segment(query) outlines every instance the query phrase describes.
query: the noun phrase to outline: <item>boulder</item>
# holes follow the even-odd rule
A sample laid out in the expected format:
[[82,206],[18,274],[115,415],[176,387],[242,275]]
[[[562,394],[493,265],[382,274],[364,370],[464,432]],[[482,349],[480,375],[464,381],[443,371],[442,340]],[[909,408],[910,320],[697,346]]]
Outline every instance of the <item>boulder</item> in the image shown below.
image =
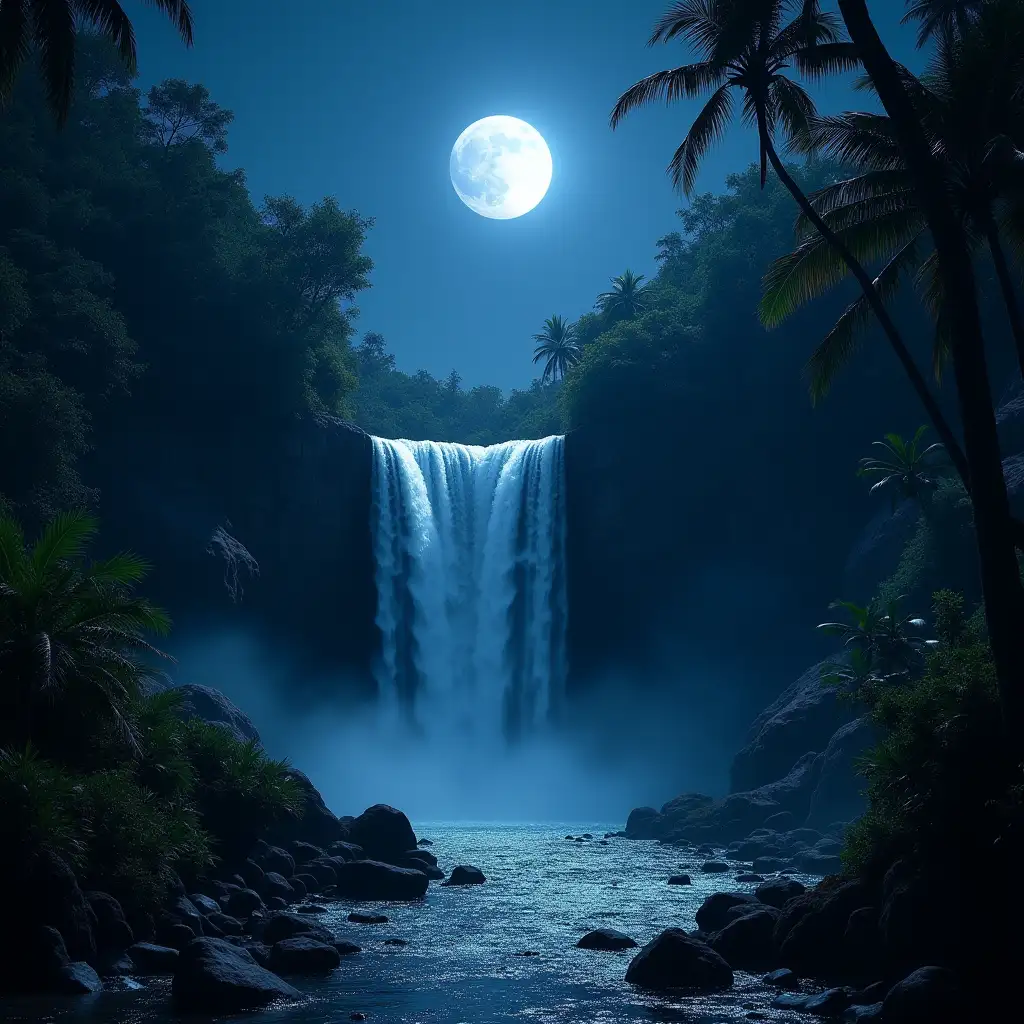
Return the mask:
[[259,966],[268,969],[270,964],[270,948],[264,943],[254,940],[243,941],[242,946],[253,958]]
[[346,841],[336,841],[329,846],[328,853],[333,856],[339,857],[345,861],[366,859],[366,852],[362,847],[354,843]]
[[389,919],[386,915],[375,914],[375,915],[353,912],[348,915],[348,921],[359,924],[379,924],[388,923]]
[[586,933],[577,943],[577,947],[583,949],[609,951],[616,951],[635,947],[639,945],[631,937],[620,931],[609,928],[600,928]]
[[717,932],[726,925],[729,920],[728,913],[733,907],[758,907],[758,901],[754,896],[748,893],[719,892],[707,897],[695,915],[697,927],[702,931],[709,933]]
[[127,953],[135,966],[137,973],[144,975],[168,975],[173,974],[177,964],[179,953],[178,949],[145,942],[140,942],[129,947]]
[[723,861],[711,860],[703,863],[701,867],[701,871],[706,874],[719,873],[727,873],[730,869],[730,865]]
[[882,1016],[886,1024],[960,1024],[967,1019],[964,994],[955,976],[949,970],[929,965],[916,970],[893,986],[884,998]]
[[271,847],[259,857],[258,862],[265,872],[274,872],[289,880],[295,872],[295,861],[291,854],[278,847]]
[[346,956],[355,954],[361,951],[361,947],[356,944],[346,940],[335,940],[334,945],[340,956]]
[[[813,666],[781,694],[751,725],[745,746],[733,759],[731,770],[731,788],[734,793],[750,791],[787,775],[794,764],[809,751],[824,751],[837,730],[856,716],[852,705],[837,701],[835,690],[822,685],[821,678],[829,663],[823,661]],[[780,806],[779,811],[790,809]]]
[[788,901],[802,895],[806,892],[806,887],[801,883],[793,879],[780,877],[768,880],[759,885],[754,894],[760,902],[778,909],[782,909]]
[[229,915],[242,919],[249,917],[255,911],[264,907],[263,901],[259,894],[251,889],[235,889],[227,894],[221,904]]
[[[312,876],[320,886],[336,885],[337,877],[335,866],[324,857],[303,864],[303,875]],[[347,862],[343,857],[341,863]]]
[[106,893],[91,890],[85,894],[96,920],[94,931],[97,946],[99,950],[125,950],[134,943],[135,937],[125,918],[121,905],[114,897]]
[[762,883],[765,879],[762,875],[750,872],[745,872],[736,876],[735,881],[739,883],[752,884]]
[[298,936],[275,943],[270,951],[270,969],[276,973],[285,974],[317,975],[328,973],[340,964],[340,954],[333,944],[324,943],[309,936]]
[[260,1008],[280,999],[293,999],[299,996],[298,991],[271,972],[259,966],[248,950],[219,939],[205,937],[196,939],[181,951],[172,984],[172,994],[176,1008],[184,1013],[225,1014]]
[[732,968],[747,971],[767,970],[775,966],[778,956],[773,937],[778,912],[772,908],[765,906],[757,909],[733,908],[746,910],[743,914],[730,921],[710,939],[710,947],[721,955]]
[[754,859],[752,866],[754,871],[761,874],[770,874],[780,872],[790,867],[790,862],[784,858],[772,856],[762,856]]
[[304,865],[325,855],[325,850],[310,843],[299,840],[294,840],[289,845],[289,849],[294,861],[295,865]]
[[348,829],[348,840],[364,848],[366,859],[389,862],[417,846],[416,836],[406,815],[390,805],[378,804],[368,808],[351,822]]
[[178,950],[182,949],[197,937],[197,933],[189,926],[169,915],[161,915],[157,922],[156,933],[155,937],[159,945],[167,946]]
[[264,876],[260,891],[264,898],[279,897],[287,901],[295,898],[296,892],[288,880],[278,873],[273,871],[267,871]]
[[247,858],[242,864],[239,872],[246,886],[258,890],[261,888],[265,873],[263,868],[251,858]]
[[283,912],[270,913],[263,924],[258,938],[270,947],[283,940],[304,935],[325,943],[331,943],[335,940],[331,932],[309,915],[302,915]]
[[371,860],[346,862],[337,872],[337,893],[340,898],[359,900],[413,900],[422,898],[427,892],[429,881],[423,872]]
[[630,963],[625,980],[641,987],[656,990],[689,990],[710,991],[727,989],[733,984],[733,973],[728,963],[709,947],[678,928],[670,928],[663,931],[643,947]]
[[218,912],[222,909],[218,901],[210,896],[203,893],[193,893],[188,896],[190,901],[200,914],[207,916],[213,912]]
[[948,882],[919,876],[902,862],[896,862],[887,873],[883,885],[883,901],[879,918],[879,934],[886,961],[895,971],[904,972],[925,964],[946,965],[957,958],[957,948],[965,939],[961,908],[958,900],[951,900]]
[[827,978],[842,976],[849,966],[845,961],[844,937],[849,917],[854,911],[871,904],[873,893],[865,883],[858,880],[846,882],[830,878],[827,883],[790,901],[785,905],[775,931],[775,940],[780,952],[780,963],[805,975]]
[[101,991],[103,987],[102,981],[93,967],[86,963],[80,961],[70,963],[62,969],[54,984],[52,991],[68,995],[91,994]]
[[812,850],[799,853],[793,858],[794,865],[800,872],[810,875],[815,875],[823,877],[840,873],[842,869],[842,861],[839,856],[822,853],[816,850]]
[[794,972],[786,968],[780,968],[767,974],[761,979],[764,984],[774,988],[783,989],[795,989],[799,987],[799,978]]
[[634,839],[655,839],[660,816],[658,810],[652,807],[640,807],[632,810],[628,816],[625,828],[627,838]]
[[453,868],[447,881],[442,884],[446,886],[458,886],[482,884],[486,881],[486,878],[480,869],[474,866],[468,865],[460,865]]
[[301,883],[303,892],[307,894],[318,892],[328,884],[334,883],[322,883],[314,876],[303,871],[294,875],[290,881],[294,888],[296,888],[296,882]]
[[682,873],[671,876],[668,880],[668,885],[691,885],[692,881],[690,875],[685,873]]
[[196,718],[224,729],[237,740],[242,743],[253,741],[260,744],[260,736],[250,719],[230,700],[218,690],[205,686],[194,684],[185,684],[175,688],[186,698],[178,712],[184,720]]
[[223,935],[230,936],[238,936],[243,934],[243,923],[236,918],[223,913],[218,910],[207,915],[204,927],[208,929],[211,924]]
[[855,1004],[848,1007],[844,1010],[841,1018],[842,1022],[862,1022],[866,1024],[870,1022],[877,1022],[882,1024],[883,1002],[871,1004]]
[[198,936],[203,935],[203,918],[196,908],[186,896],[180,895],[173,900],[169,908],[169,914],[179,922],[186,925]]
[[288,846],[296,840],[327,849],[333,843],[347,838],[347,826],[334,815],[326,805],[322,796],[307,776],[296,768],[289,768],[287,774],[299,788],[301,796],[299,811],[296,816],[283,819],[271,829],[270,835],[273,842],[281,846]]
[[38,993],[52,991],[70,964],[65,944],[60,932],[52,926],[33,925],[16,933],[0,961],[0,993]]

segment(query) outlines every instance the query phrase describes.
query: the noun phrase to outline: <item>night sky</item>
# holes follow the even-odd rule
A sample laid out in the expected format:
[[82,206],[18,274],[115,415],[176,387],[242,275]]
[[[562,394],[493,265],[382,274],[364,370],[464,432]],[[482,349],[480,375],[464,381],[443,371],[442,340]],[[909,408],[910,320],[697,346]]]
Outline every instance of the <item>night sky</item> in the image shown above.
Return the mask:
[[[444,375],[456,367],[467,386],[486,383],[508,388],[526,386],[534,375],[531,336],[553,312],[574,318],[587,311],[610,277],[626,268],[652,275],[657,238],[679,226],[673,212],[681,205],[664,170],[698,106],[695,102],[634,112],[614,134],[608,127],[608,114],[619,93],[645,74],[689,60],[682,44],[644,45],[667,0],[522,0],[506,5],[463,0],[303,1],[287,5],[269,0],[195,0],[196,46],[186,52],[166,17],[147,5],[131,4],[138,39],[142,88],[171,76],[206,83],[215,101],[235,112],[224,167],[244,167],[255,201],[267,194],[289,194],[308,204],[328,194],[376,222],[365,248],[374,261],[373,287],[361,296],[357,331],[382,331],[401,369]],[[514,115],[536,126],[552,150],[555,174],[547,196],[536,209],[518,220],[482,219],[461,204],[448,179],[449,152],[465,126],[493,112]],[[706,161],[699,185],[701,191],[721,191],[727,175],[753,160],[753,136],[738,125]],[[916,66],[912,29],[898,26],[904,5],[888,0],[868,4],[894,56]],[[823,110],[866,106],[868,98],[835,81],[817,95]]]

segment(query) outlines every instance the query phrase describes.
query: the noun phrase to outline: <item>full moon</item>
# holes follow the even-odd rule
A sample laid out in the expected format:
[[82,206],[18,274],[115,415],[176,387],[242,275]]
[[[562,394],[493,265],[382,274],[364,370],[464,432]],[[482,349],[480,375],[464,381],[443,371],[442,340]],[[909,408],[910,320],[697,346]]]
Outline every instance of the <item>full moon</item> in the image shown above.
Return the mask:
[[552,175],[552,159],[544,138],[531,125],[517,118],[504,115],[491,115],[475,122],[464,130],[453,146],[450,159],[450,174],[453,187],[464,204],[482,216],[494,219],[518,218],[536,207],[548,190]]

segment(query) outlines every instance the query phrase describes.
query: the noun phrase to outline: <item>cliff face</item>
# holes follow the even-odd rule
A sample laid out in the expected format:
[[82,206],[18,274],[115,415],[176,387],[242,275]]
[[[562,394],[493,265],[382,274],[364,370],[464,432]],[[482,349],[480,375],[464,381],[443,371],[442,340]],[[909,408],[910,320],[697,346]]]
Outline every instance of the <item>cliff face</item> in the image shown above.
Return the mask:
[[268,438],[234,430],[210,439],[202,458],[183,459],[180,436],[126,431],[102,449],[93,473],[102,491],[102,539],[111,548],[129,547],[144,555],[155,566],[145,592],[168,609],[176,622],[175,636],[221,628],[252,632],[272,650],[277,648],[294,667],[296,691],[319,686],[372,694],[371,664],[379,642],[371,538],[371,492],[372,448],[369,436],[357,427],[330,417],[300,419]]

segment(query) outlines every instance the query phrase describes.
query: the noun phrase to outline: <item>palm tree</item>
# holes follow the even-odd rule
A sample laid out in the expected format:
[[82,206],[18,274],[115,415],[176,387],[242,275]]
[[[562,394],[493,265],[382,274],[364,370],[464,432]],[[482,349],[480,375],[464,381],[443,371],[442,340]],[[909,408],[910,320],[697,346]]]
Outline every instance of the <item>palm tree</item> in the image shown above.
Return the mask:
[[917,43],[922,48],[932,37],[951,38],[966,33],[975,20],[987,0],[909,0],[907,13],[902,20],[903,25],[917,20],[919,24]]
[[[137,65],[136,42],[132,25],[118,0],[1,0],[0,5],[0,104],[8,101],[18,70],[34,47],[40,63],[48,99],[59,124],[66,122],[73,92],[76,37],[81,24],[86,24],[115,45],[128,70],[134,75]],[[146,0],[173,20],[186,47],[193,43],[193,22],[188,0]]]
[[[629,111],[659,99],[692,98],[713,91],[668,165],[674,184],[689,196],[693,191],[701,158],[724,133],[734,112],[733,90],[743,93],[742,118],[758,129],[761,180],[764,185],[769,162],[802,211],[856,279],[968,489],[968,466],[948,423],[886,309],[876,284],[841,237],[822,219],[779,158],[774,139],[778,129],[801,149],[806,147],[815,110],[809,93],[783,73],[791,64],[812,79],[859,67],[858,50],[843,38],[836,18],[820,10],[819,0],[678,0],[656,25],[648,45],[683,38],[696,48],[700,61],[653,74],[632,86],[620,97],[610,116],[613,130]],[[795,16],[784,24],[788,11]]]
[[580,356],[580,348],[576,340],[575,325],[556,314],[545,320],[543,330],[532,337],[538,343],[532,361],[536,363],[545,360],[542,381],[557,380],[564,378],[569,369],[577,362]]
[[27,548],[20,527],[8,514],[0,517],[0,727],[18,746],[35,737],[35,726],[45,723],[47,711],[54,706],[64,718],[76,716],[112,724],[131,747],[138,749],[137,738],[130,707],[151,673],[142,660],[148,656],[164,656],[146,638],[146,633],[165,634],[170,626],[166,614],[132,593],[134,585],[144,577],[147,566],[131,553],[86,565],[85,552],[96,531],[95,521],[82,511],[56,515],[33,546]]
[[[1024,245],[1024,155],[1018,147],[1024,137],[1024,106],[1018,97],[1024,66],[1024,9],[1017,3],[989,3],[963,36],[942,36],[928,75],[912,84],[912,95],[933,152],[943,161],[951,201],[973,250],[987,243],[1015,342],[1020,372],[1024,377],[1024,322],[1002,236],[1008,236],[1018,253]],[[937,374],[950,348],[935,251],[925,256],[927,223],[888,116],[860,112],[819,119],[812,128],[810,145],[846,162],[854,162],[866,169],[857,177],[830,185],[809,197],[816,210],[862,260],[884,259],[877,283],[885,297],[895,292],[907,272],[917,269],[917,282],[936,320],[935,366]],[[801,216],[796,231],[802,240],[794,252],[776,261],[768,271],[761,309],[762,319],[771,326],[845,275],[845,266]],[[870,314],[862,296],[852,303],[810,358],[809,367],[814,397],[824,394],[842,363],[849,357]]]
[[1018,752],[1024,743],[1024,644],[1021,639],[1021,624],[1024,620],[1024,593],[1017,556],[1018,531],[1011,514],[996,425],[993,395],[989,381],[976,283],[968,240],[948,195],[943,165],[933,150],[907,87],[907,73],[890,57],[874,25],[864,0],[838,0],[842,17],[866,71],[887,115],[925,216],[936,257],[964,437],[986,618],[1008,744]]
[[895,433],[885,434],[885,440],[873,442],[872,446],[880,449],[881,455],[877,457],[866,457],[861,459],[858,475],[877,479],[870,489],[871,493],[890,491],[894,511],[898,501],[908,499],[923,502],[927,494],[938,485],[937,475],[933,471],[939,458],[944,452],[943,446],[938,442],[922,448],[921,442],[928,427],[922,425],[909,441]]
[[612,289],[599,295],[595,306],[607,316],[621,316],[628,319],[646,310],[647,303],[641,287],[646,276],[634,274],[630,269],[626,269],[623,274],[611,278]]
[[922,652],[934,644],[914,632],[925,627],[924,619],[911,616],[902,616],[899,610],[900,598],[882,604],[875,598],[866,606],[861,607],[852,602],[834,601],[829,607],[844,610],[852,621],[822,623],[817,628],[823,632],[841,637],[844,646],[853,652],[860,651],[861,668],[867,660],[882,673],[907,671],[919,665]]

